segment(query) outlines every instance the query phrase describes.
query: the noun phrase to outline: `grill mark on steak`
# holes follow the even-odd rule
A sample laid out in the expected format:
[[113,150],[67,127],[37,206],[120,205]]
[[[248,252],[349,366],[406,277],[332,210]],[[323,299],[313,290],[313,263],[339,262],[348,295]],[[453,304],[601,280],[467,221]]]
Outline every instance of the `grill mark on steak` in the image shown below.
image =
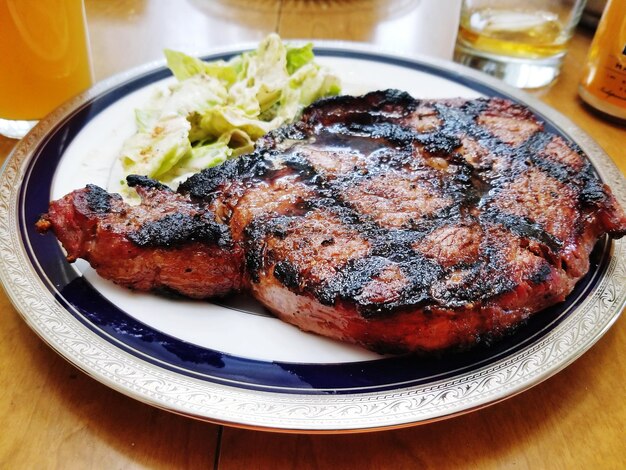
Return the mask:
[[[486,334],[497,335],[534,312],[563,299],[588,268],[588,256],[596,239],[606,232],[618,237],[626,232],[626,218],[578,148],[543,130],[543,125],[525,108],[500,99],[415,100],[403,92],[385,90],[360,97],[337,97],[323,100],[306,109],[300,121],[265,135],[251,154],[195,174],[173,191],[145,177],[131,176],[127,182],[142,194],[142,205],[132,209],[88,186],[89,211],[70,206],[85,193],[70,194],[41,221],[41,230],[50,223],[61,239],[78,239],[68,251],[70,259],[81,256],[102,267],[104,255],[90,253],[90,247],[109,236],[139,258],[158,258],[164,267],[174,263],[188,247],[206,254],[202,262],[218,289],[188,287],[182,279],[172,290],[199,297],[223,294],[232,290],[248,289],[275,314],[305,329],[380,350],[409,351],[473,344]],[[132,287],[170,288],[171,279],[142,282],[112,273],[119,267],[107,267],[104,275]],[[76,237],[62,223],[65,219],[80,227]],[[212,272],[225,264],[229,272]]]
[[[442,132],[437,139],[433,139],[431,134],[417,138],[415,132],[402,128],[394,123],[376,124],[381,114],[371,113],[364,119],[357,117],[347,125],[336,122],[315,136],[320,138],[315,144],[341,147],[341,143],[352,133],[353,150],[361,151],[376,148],[372,141],[382,141],[395,144],[401,150],[394,154],[385,153],[383,158],[365,165],[366,171],[350,172],[345,176],[335,173],[332,181],[322,177],[313,169],[306,165],[306,174],[310,182],[323,189],[328,203],[346,206],[354,210],[356,223],[362,223],[364,216],[373,216],[373,220],[380,226],[381,219],[389,214],[389,208],[384,206],[384,196],[388,195],[381,180],[384,172],[407,164],[407,147],[416,143],[422,145],[430,158],[439,151],[448,156],[461,144],[459,138]],[[373,252],[369,258],[354,260],[337,269],[338,273],[332,281],[313,291],[322,303],[333,305],[336,301],[349,298],[358,299],[358,293],[365,288],[366,280],[377,276],[383,267]],[[548,252],[555,253],[563,246],[563,242],[545,230],[542,225],[523,215],[512,214],[490,207],[481,214],[480,224],[500,224],[518,236],[532,239],[544,247],[536,250],[544,254]],[[487,143],[491,152],[499,152],[510,158],[513,166],[542,151],[553,137],[543,133],[536,133],[514,150],[475,124],[465,126],[469,133]],[[424,303],[432,302],[433,297],[420,291],[418,287],[420,278],[426,278],[432,283],[445,272],[439,267],[430,269],[434,276],[424,276],[424,269],[413,272],[400,264],[400,271],[404,273],[405,284],[397,296],[399,300],[392,305],[411,305],[415,298]],[[408,228],[417,229],[420,221],[423,229],[420,235],[425,236],[440,224],[432,224],[433,219],[449,220],[458,209],[442,211],[448,204],[439,204],[440,217],[433,214],[438,212],[420,213],[427,198],[422,195],[417,197],[421,202],[420,207],[416,207]],[[479,194],[484,192],[484,182],[470,171],[459,171],[467,184],[456,192],[461,195],[461,206],[468,207],[479,200]],[[298,276],[298,270],[283,263],[280,267],[278,277],[290,286],[294,285]],[[382,194],[378,200],[369,201],[359,196],[358,188],[369,183]],[[371,240],[380,237],[381,231],[360,225],[356,230]],[[504,278],[493,281],[497,293],[501,293],[515,286]],[[528,274],[532,283],[546,277],[546,266],[541,266],[538,271]],[[372,311],[383,311],[383,308],[368,309],[357,299],[362,314],[370,316]],[[492,289],[472,290],[472,295],[482,298],[486,293],[495,294]],[[373,201],[383,205],[378,214],[367,211],[366,206],[374,207]],[[454,120],[444,119],[449,133],[454,131]],[[485,105],[473,107],[474,119],[484,110]],[[391,226],[383,224],[383,228],[397,228],[404,224],[391,221]],[[392,232],[385,235],[387,245],[394,238]],[[408,250],[408,258],[415,258],[420,253]],[[398,176],[396,182],[406,182],[406,177]],[[472,179],[481,183],[476,187],[471,186]],[[468,165],[458,165],[459,169],[468,170]],[[361,278],[355,275],[356,270],[365,274]],[[430,216],[429,224],[424,224],[426,216]],[[441,113],[443,106],[437,105],[436,109]],[[455,192],[447,190],[446,197]],[[374,241],[374,246],[384,245]],[[455,302],[464,296],[456,296]],[[499,185],[505,184],[500,177]],[[421,295],[414,296],[416,289]],[[349,284],[344,279],[352,279]],[[473,187],[468,192],[467,186]]]
[[163,218],[145,223],[137,230],[128,234],[128,238],[137,245],[143,247],[171,247],[197,241],[205,243],[216,243],[222,247],[232,246],[228,227],[215,222],[214,216],[210,213],[196,214],[192,215],[180,213],[166,214]]
[[[406,233],[382,231],[378,226],[363,218],[367,211],[358,209],[345,200],[346,186],[355,184],[354,178],[346,179],[339,177],[334,181],[329,181],[308,165],[303,164],[298,153],[287,153],[283,160],[285,165],[298,171],[303,180],[316,187],[319,192],[311,207],[329,207],[337,210],[341,222],[354,228],[354,232],[360,234],[376,245],[371,251],[371,255],[360,258],[351,258],[347,263],[336,266],[337,274],[328,281],[310,282],[303,290],[300,278],[310,277],[310,273],[302,273],[298,267],[284,259],[275,266],[274,275],[285,285],[300,292],[308,291],[314,294],[323,304],[334,305],[337,301],[352,298],[356,299],[360,313],[367,317],[382,313],[388,313],[402,303],[409,306],[428,301],[429,296],[425,286],[438,276],[441,269],[431,261],[417,262],[421,255],[410,249],[410,245],[404,241]],[[247,267],[253,281],[258,281],[260,271],[264,269],[263,255],[272,233],[276,233],[277,221],[281,227],[280,238],[284,239],[287,235],[284,218],[278,219],[256,220],[251,224],[247,233],[247,240],[253,240],[247,246]],[[383,267],[381,259],[396,258],[394,263],[405,279],[405,284],[397,293],[395,301],[374,305],[360,294]],[[406,254],[391,253],[390,247],[398,248],[401,244]],[[336,243],[336,237],[330,235],[323,241]],[[375,148],[375,145],[358,145],[357,148]],[[378,178],[385,176],[376,164]],[[263,178],[272,178],[271,174],[265,173]],[[370,139],[380,140],[380,136],[376,135]],[[292,248],[303,250],[302,246]]]
[[170,188],[163,184],[158,181],[143,175],[135,175],[133,174],[126,177],[126,181],[129,187],[140,187],[148,189],[149,188],[163,190],[170,190]]
[[[543,253],[556,253],[563,246],[562,242],[529,217],[500,210],[490,205],[491,197],[485,197],[485,177],[463,160],[453,158],[454,150],[461,145],[459,126],[461,121],[464,132],[476,138],[492,153],[508,159],[513,171],[487,184],[492,192],[520,174],[552,139],[552,135],[537,132],[513,149],[475,121],[488,107],[487,102],[464,104],[460,110],[437,103],[434,107],[444,125],[435,133],[420,134],[391,122],[379,122],[395,112],[398,116],[407,114],[393,111],[406,97],[393,95],[390,100],[383,100],[378,104],[386,113],[369,113],[349,116],[355,120],[347,123],[338,122],[319,130],[314,139],[308,136],[296,144],[294,149],[288,147],[279,155],[261,146],[250,159],[256,162],[252,164],[232,164],[231,178],[270,180],[287,169],[298,175],[299,181],[315,189],[314,201],[301,201],[299,208],[342,207],[340,222],[352,227],[375,246],[369,255],[346,261],[336,266],[336,275],[330,280],[309,282],[304,289],[302,279],[309,275],[288,260],[277,261],[272,274],[286,286],[300,292],[311,292],[324,304],[333,305],[339,300],[356,299],[360,313],[367,317],[391,311],[399,305],[433,304],[435,297],[424,289],[424,278],[428,284],[449,282],[449,271],[436,264],[415,262],[424,256],[406,244],[401,233],[393,230],[400,228],[412,229],[413,243],[452,219],[463,220],[459,210],[484,205],[478,223],[485,226],[497,224],[521,237],[532,239],[545,247],[538,250]],[[267,263],[267,243],[275,237],[285,240],[285,219],[255,218],[246,230],[246,267],[253,281],[257,282]],[[404,285],[397,286],[396,300],[373,306],[361,301],[359,294],[386,265],[379,260],[390,256],[390,246],[404,250],[405,256],[396,255],[393,264],[402,274]],[[354,167],[337,169],[330,177],[319,172],[309,156],[320,148],[349,148],[356,153],[356,163],[364,163],[362,171],[353,172]],[[439,301],[447,299],[457,305],[462,301],[500,294],[515,287],[501,274],[502,279],[491,279],[492,287],[466,288],[457,295],[438,296]],[[417,204],[412,207],[405,197],[399,204],[409,208],[399,218],[390,216],[390,206],[398,204],[398,198],[387,198],[404,183],[410,184]],[[219,174],[218,181],[207,186],[204,179],[200,190],[189,181],[181,190],[199,197],[213,196],[216,188],[225,184]],[[441,181],[437,173],[425,160],[446,156],[446,168],[455,168],[456,174]],[[295,131],[270,138],[272,147],[280,146]],[[556,164],[546,164],[537,167],[547,170],[554,177]],[[303,154],[307,140],[311,141],[315,151]],[[415,162],[415,144],[420,146],[421,161]],[[529,273],[529,279],[535,280],[546,275],[538,272]],[[415,193],[419,185],[431,185],[424,193]],[[487,269],[495,268],[490,261],[482,261]],[[373,193],[378,194],[372,201],[363,196]],[[434,206],[429,210],[427,200],[433,198]],[[307,123],[317,125],[311,115]],[[395,152],[389,152],[389,145],[394,145]],[[429,172],[428,179],[418,172]],[[387,150],[377,155],[376,149]],[[414,176],[416,183],[409,183]]]
[[88,188],[86,200],[88,208],[95,213],[101,214],[105,214],[111,211],[112,205],[112,200],[115,198],[121,201],[120,195],[112,195],[96,185],[90,184],[86,186]]
[[518,236],[532,239],[537,241],[544,245],[552,252],[557,252],[563,246],[563,242],[545,231],[541,226],[527,217],[514,215],[494,209],[491,209],[484,213],[481,222],[484,223],[495,223],[500,224],[507,229]]

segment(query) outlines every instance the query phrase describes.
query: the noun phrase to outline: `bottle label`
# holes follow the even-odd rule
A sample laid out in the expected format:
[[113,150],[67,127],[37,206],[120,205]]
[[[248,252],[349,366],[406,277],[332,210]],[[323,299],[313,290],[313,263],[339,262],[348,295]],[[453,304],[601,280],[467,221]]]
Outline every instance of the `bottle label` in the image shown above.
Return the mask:
[[590,48],[581,83],[581,96],[586,95],[590,100],[584,99],[597,108],[614,116],[626,119],[626,0],[608,0]]
[[606,55],[598,64],[596,72],[592,81],[585,84],[588,91],[600,99],[612,105],[622,108],[626,108],[626,43],[620,52]]

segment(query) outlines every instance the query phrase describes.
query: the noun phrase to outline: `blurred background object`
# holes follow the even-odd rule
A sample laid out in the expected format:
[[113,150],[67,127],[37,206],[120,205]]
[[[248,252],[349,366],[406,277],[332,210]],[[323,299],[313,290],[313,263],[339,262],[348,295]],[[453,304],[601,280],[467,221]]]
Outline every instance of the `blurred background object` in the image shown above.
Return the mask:
[[502,79],[508,84],[521,88],[537,88],[546,86],[553,82],[559,74],[563,59],[567,51],[568,43],[571,38],[585,6],[585,0],[529,0],[522,2],[518,0],[463,0],[460,23],[455,52],[455,61],[477,69]]
[[[461,0],[446,0],[444,9],[440,0],[324,0],[318,2],[303,0],[285,0],[282,7],[278,33],[284,38],[302,38],[302,30],[296,26],[298,17],[310,18],[311,25],[309,37],[318,39],[341,40],[349,39],[371,43],[390,51],[450,59],[452,58],[459,18]],[[319,4],[326,6],[320,12]]]
[[[242,0],[230,2],[219,0],[213,2],[215,11],[208,14],[200,9],[194,0],[91,0],[86,3],[92,51],[97,60],[94,64],[95,77],[99,80],[144,63],[163,59],[163,49],[167,48],[197,54],[220,45],[259,41],[275,26],[279,2]],[[229,21],[225,15],[231,11],[237,11],[237,20]]]
[[0,29],[2,36],[0,43],[0,57],[2,61],[0,72],[0,133],[9,137],[22,137],[35,123],[70,97],[88,88],[93,83],[83,4],[82,0],[0,0]]
[[626,121],[626,0],[609,0],[600,21],[589,51],[579,90],[579,94],[583,100],[594,108],[611,117]]
[[583,25],[590,28],[596,28],[599,22],[601,16],[605,7],[607,0],[587,0],[580,22]]
[[[163,48],[169,48],[196,55],[206,52],[213,48],[241,43],[255,43],[271,32],[278,32],[283,39],[296,39],[345,40],[371,43],[384,49],[407,54],[419,54],[451,60],[458,27],[460,0],[446,0],[446,8],[441,8],[441,0],[223,0],[91,0],[86,3],[93,55],[99,59],[94,65],[96,78],[101,79],[150,60],[161,60]],[[307,29],[301,28],[302,17],[308,22]]]

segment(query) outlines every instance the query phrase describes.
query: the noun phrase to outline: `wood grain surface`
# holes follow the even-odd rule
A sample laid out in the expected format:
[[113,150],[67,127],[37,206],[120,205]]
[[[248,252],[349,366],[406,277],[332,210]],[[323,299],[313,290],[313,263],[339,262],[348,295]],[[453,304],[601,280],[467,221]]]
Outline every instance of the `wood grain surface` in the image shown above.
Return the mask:
[[[142,404],[102,385],[64,361],[31,331],[0,291],[0,469],[133,469],[137,468],[302,469],[458,469],[618,469],[626,467],[626,320],[622,317],[594,347],[562,372],[524,393],[487,408],[449,420],[409,428],[363,434],[341,435],[282,434],[229,428],[186,418]],[[422,53],[429,48],[420,38],[429,36],[423,31],[416,36],[406,24],[408,18],[416,18],[433,0],[319,0],[248,1],[244,0],[86,0],[95,75],[98,80],[134,66],[160,58],[164,46],[192,52],[245,41],[256,41],[272,30],[287,38],[326,38],[362,41]],[[535,94],[561,112],[590,134],[626,173],[626,128],[604,120],[585,107],[577,97],[577,84],[592,34],[581,29],[574,37],[558,83]],[[0,136],[0,156],[4,161],[16,142]]]

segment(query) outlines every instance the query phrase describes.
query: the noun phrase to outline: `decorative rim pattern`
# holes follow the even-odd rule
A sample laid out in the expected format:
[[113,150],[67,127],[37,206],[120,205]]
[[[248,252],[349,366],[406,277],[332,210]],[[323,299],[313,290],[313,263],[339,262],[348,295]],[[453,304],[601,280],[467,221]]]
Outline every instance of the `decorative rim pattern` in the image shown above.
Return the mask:
[[[83,325],[56,300],[35,271],[23,245],[18,222],[18,196],[26,168],[35,148],[45,141],[51,130],[63,124],[69,115],[90,100],[113,87],[164,64],[159,62],[137,68],[107,80],[65,104],[43,120],[16,147],[5,163],[0,180],[0,278],[10,299],[31,328],[54,349],[80,369],[110,387],[139,400],[161,408],[202,419],[242,426],[277,430],[330,431],[370,430],[436,420],[477,409],[525,390],[563,369],[590,348],[610,327],[618,317],[626,301],[626,241],[620,240],[612,242],[611,257],[603,277],[577,308],[541,340],[497,362],[457,376],[426,384],[382,392],[317,395],[256,391],[208,382],[155,366],[119,349]],[[588,155],[604,181],[610,185],[621,204],[626,205],[626,186],[621,172],[591,138],[565,118],[539,101],[484,75],[448,62],[420,58],[413,60],[449,70],[512,96],[543,114],[574,140]],[[401,56],[378,51],[366,45],[322,42],[319,46],[332,51],[362,51],[392,58]],[[227,53],[230,49],[212,53]]]

